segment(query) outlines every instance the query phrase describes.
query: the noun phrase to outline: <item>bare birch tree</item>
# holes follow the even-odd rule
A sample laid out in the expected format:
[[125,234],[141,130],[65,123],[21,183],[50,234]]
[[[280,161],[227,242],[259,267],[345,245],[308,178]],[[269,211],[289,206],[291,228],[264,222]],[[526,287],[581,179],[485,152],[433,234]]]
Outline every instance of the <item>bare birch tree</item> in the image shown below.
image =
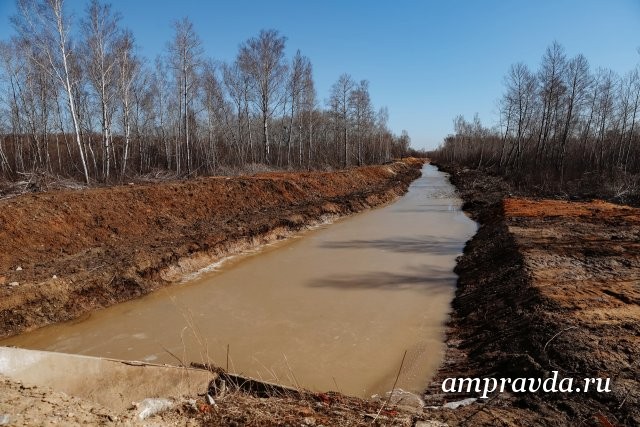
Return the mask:
[[349,74],[346,73],[341,75],[336,83],[332,87],[329,101],[331,110],[335,118],[337,127],[341,133],[343,148],[343,167],[349,167],[348,137],[349,127],[349,101],[351,93],[355,86],[355,83]]
[[569,61],[566,68],[565,78],[566,96],[566,110],[564,120],[564,127],[559,144],[560,181],[564,183],[564,177],[566,161],[567,142],[572,130],[576,125],[576,112],[580,111],[585,98],[588,87],[591,83],[591,79],[588,62],[583,55],[579,55]]
[[270,164],[270,148],[269,123],[275,111],[281,104],[283,100],[282,89],[287,71],[287,67],[284,61],[284,53],[286,38],[282,36],[275,30],[262,30],[257,37],[252,37],[241,45],[238,60],[241,69],[250,77],[253,91],[253,100],[259,111],[262,119],[263,160],[266,164]]
[[120,16],[112,11],[111,6],[107,4],[102,4],[97,0],[92,0],[87,9],[86,16],[81,25],[85,43],[85,48],[83,54],[87,76],[90,84],[96,96],[100,111],[100,121],[102,137],[103,157],[103,164],[102,171],[104,178],[108,181],[112,160],[112,123],[115,110],[115,104],[117,81],[116,65],[117,61],[116,43],[120,34],[119,25]]
[[[513,136],[513,144],[507,156],[505,161],[508,165],[513,164],[516,168],[521,162],[523,151],[523,142],[531,135],[533,122],[533,117],[535,113],[536,101],[537,80],[535,76],[524,63],[518,63],[511,66],[510,70],[505,82],[506,86],[506,92],[503,98],[503,111],[509,111],[509,117],[506,118],[507,124],[507,129],[504,136]],[[503,149],[501,155],[501,164],[505,155],[505,150]]]
[[[290,103],[289,124],[287,130],[287,167],[291,167],[292,141],[293,131],[294,125],[294,121],[299,113],[303,99],[303,95],[306,88],[304,84],[308,82],[307,77],[310,74],[311,64],[309,59],[301,54],[299,49],[293,58],[288,81],[288,95],[290,98]],[[302,153],[301,124],[298,127],[298,146],[299,144],[298,156],[299,164],[301,164]]]
[[126,173],[130,147],[131,143],[131,134],[132,108],[134,93],[134,84],[140,69],[140,63],[134,52],[134,41],[133,36],[129,31],[125,31],[116,43],[116,49],[118,73],[118,91],[120,98],[122,113],[122,127],[124,138],[124,144],[121,165],[121,174],[123,177]]
[[85,153],[82,140],[76,93],[77,87],[80,83],[77,74],[72,73],[73,46],[69,34],[70,30],[68,21],[63,8],[64,0],[18,0],[20,15],[13,18],[14,24],[20,35],[34,45],[34,49],[43,53],[47,63],[38,62],[42,69],[54,76],[67,95],[67,101],[70,115],[73,122],[74,130],[82,168],[86,183],[90,183]]
[[[196,33],[192,23],[188,18],[184,18],[174,23],[175,35],[173,40],[169,45],[169,58],[177,88],[179,89],[180,116],[182,125],[180,130],[184,138],[187,174],[192,172],[191,140],[190,142],[191,133],[189,127],[189,122],[190,106],[195,96],[196,87],[198,80],[198,73],[202,63],[202,57],[203,51],[200,38]],[[177,172],[180,173],[180,160],[177,156],[176,161]]]
[[351,111],[352,119],[354,126],[354,132],[356,139],[356,153],[358,166],[362,165],[364,161],[363,145],[368,132],[373,128],[374,115],[371,103],[368,86],[369,82],[363,79],[351,92],[349,98],[349,106]]

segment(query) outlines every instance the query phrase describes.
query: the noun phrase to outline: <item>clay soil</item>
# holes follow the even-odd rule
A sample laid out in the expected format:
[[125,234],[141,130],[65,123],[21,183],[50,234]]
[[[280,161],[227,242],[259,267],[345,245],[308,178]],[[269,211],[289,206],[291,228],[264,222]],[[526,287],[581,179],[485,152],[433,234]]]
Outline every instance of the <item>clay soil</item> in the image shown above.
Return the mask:
[[[501,408],[512,414],[520,414],[518,425],[593,425],[597,426],[640,425],[640,209],[598,201],[570,201],[515,197],[506,183],[499,178],[476,171],[445,166],[465,202],[464,209],[482,225],[468,245],[455,270],[460,276],[447,338],[448,349],[445,361],[428,394],[433,404],[453,397],[439,391],[442,379],[449,377],[545,378],[558,370],[560,378],[570,378],[582,382],[586,377],[611,378],[611,393],[592,391],[586,393],[501,393],[484,400],[484,411]],[[497,417],[492,425],[509,425]],[[468,393],[454,398],[468,397]]]

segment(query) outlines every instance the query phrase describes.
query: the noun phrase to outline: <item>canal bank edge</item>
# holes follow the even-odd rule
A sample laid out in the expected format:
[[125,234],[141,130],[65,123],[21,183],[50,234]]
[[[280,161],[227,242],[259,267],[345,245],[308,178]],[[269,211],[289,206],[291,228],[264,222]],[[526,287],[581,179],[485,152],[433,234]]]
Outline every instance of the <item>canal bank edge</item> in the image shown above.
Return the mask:
[[638,360],[640,345],[640,294],[633,286],[633,271],[640,267],[638,236],[640,232],[640,209],[594,201],[572,202],[511,197],[512,188],[500,178],[478,171],[460,168],[455,165],[435,165],[448,174],[464,202],[463,209],[481,225],[478,232],[467,244],[455,270],[459,277],[452,315],[447,328],[447,347],[444,362],[425,394],[427,405],[441,406],[444,402],[479,397],[480,393],[442,393],[442,382],[448,378],[548,378],[555,369],[563,377],[583,378],[592,377],[611,378],[612,391],[607,393],[495,393],[455,415],[444,417],[452,426],[464,421],[470,425],[494,425],[499,420],[517,420],[516,425],[640,425],[640,367]]
[[202,178],[190,181],[79,190],[66,190],[26,195],[0,201],[0,337],[8,337],[49,324],[79,318],[95,310],[150,293],[223,258],[272,241],[282,239],[318,223],[390,202],[406,192],[410,183],[421,175],[422,159],[406,159],[386,165],[360,167],[336,172],[268,173],[251,176]]

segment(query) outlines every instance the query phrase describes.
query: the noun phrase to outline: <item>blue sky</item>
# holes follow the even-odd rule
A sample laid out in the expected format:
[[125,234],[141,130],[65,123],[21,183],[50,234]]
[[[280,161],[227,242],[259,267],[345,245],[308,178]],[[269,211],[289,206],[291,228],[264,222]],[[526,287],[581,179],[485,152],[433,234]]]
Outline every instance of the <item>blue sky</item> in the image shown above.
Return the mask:
[[[403,128],[409,132],[414,147],[436,147],[452,129],[453,118],[460,113],[471,119],[476,111],[485,124],[494,124],[497,119],[497,101],[501,94],[503,78],[511,64],[520,61],[536,68],[546,47],[556,40],[564,46],[569,56],[583,52],[593,67],[607,67],[623,74],[640,63],[640,0],[525,0],[353,1],[316,0],[228,1],[183,0],[176,1],[148,0],[111,0],[111,4],[122,13],[124,25],[133,31],[142,54],[150,59],[163,51],[172,34],[171,23],[178,18],[189,15],[202,39],[207,55],[219,60],[228,61],[234,59],[239,44],[264,28],[275,28],[288,38],[287,47],[289,56],[298,48],[312,60],[319,98],[323,100],[328,96],[329,88],[342,72],[350,73],[356,80],[369,79],[371,96],[376,107],[388,106],[390,114],[390,126],[398,135]],[[15,12],[14,0],[0,0],[0,38],[6,39],[12,32],[8,17]],[[86,0],[66,0],[68,8],[77,18],[84,12]]]

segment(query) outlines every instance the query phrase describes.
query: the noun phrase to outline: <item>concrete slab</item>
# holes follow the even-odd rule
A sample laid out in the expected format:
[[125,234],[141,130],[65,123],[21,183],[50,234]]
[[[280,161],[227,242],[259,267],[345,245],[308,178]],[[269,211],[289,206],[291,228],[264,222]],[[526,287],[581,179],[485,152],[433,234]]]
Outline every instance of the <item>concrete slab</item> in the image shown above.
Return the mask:
[[0,347],[0,375],[22,382],[26,386],[46,387],[74,396],[90,400],[117,411],[125,410],[132,402],[151,397],[173,397],[178,398],[184,395],[193,395],[205,392],[209,381],[215,378],[215,374],[209,371],[196,369],[110,359],[7,347]]

